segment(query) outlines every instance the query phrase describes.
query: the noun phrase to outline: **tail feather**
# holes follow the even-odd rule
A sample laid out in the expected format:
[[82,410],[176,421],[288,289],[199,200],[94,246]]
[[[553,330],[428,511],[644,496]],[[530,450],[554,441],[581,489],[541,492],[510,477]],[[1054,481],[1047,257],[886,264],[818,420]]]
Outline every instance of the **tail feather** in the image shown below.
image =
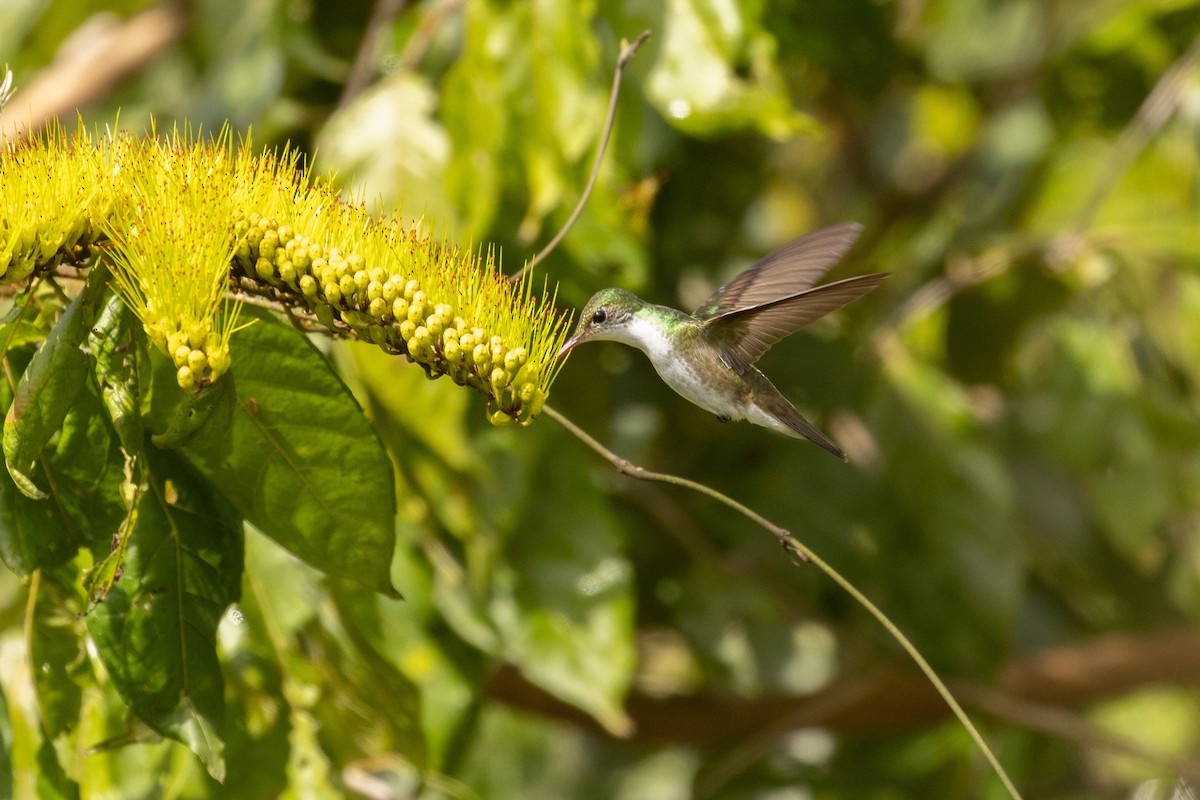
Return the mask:
[[799,411],[759,372],[763,385],[755,388],[755,404],[764,412],[771,415],[784,424],[786,429],[776,425],[766,425],[780,432],[807,439],[844,461],[848,461],[846,454],[841,448],[803,417]]

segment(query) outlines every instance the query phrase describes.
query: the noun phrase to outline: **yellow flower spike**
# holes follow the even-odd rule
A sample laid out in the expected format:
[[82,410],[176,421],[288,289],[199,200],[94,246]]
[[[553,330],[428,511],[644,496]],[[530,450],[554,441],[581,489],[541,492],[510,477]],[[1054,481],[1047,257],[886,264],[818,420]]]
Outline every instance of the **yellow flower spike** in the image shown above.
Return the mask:
[[[329,179],[312,175],[296,150],[256,153],[247,141],[235,146],[228,131],[204,140],[176,131],[162,138],[94,137],[81,130],[71,138],[57,129],[24,142],[0,147],[0,283],[16,281],[63,263],[86,264],[91,245],[100,239],[114,262],[114,284],[141,320],[153,344],[178,362],[180,385],[197,390],[208,385],[230,367],[229,335],[236,329],[239,301],[224,301],[232,275],[240,287],[285,305],[306,309],[325,326],[346,328],[392,352],[406,352],[433,377],[445,374],[484,393],[494,423],[526,422],[536,415],[559,366],[554,357],[566,336],[568,320],[553,311],[553,295],[536,295],[530,277],[513,286],[501,272],[495,251],[457,248],[432,237],[421,221],[412,226],[370,216],[363,201],[345,201]],[[530,379],[513,383],[516,372]],[[544,366],[525,369],[533,360]]]
[[[178,131],[165,140],[125,141],[113,158],[119,159],[113,178],[115,201],[100,227],[109,240],[115,286],[157,344],[164,330],[168,354],[177,362],[179,385],[188,390],[203,388],[202,369],[193,368],[193,352],[207,361],[206,346],[226,349],[236,325],[241,301],[223,302],[237,243],[229,235],[235,215],[228,192],[231,138],[226,130],[214,140],[193,141]],[[219,377],[222,371],[207,363],[212,380]]]

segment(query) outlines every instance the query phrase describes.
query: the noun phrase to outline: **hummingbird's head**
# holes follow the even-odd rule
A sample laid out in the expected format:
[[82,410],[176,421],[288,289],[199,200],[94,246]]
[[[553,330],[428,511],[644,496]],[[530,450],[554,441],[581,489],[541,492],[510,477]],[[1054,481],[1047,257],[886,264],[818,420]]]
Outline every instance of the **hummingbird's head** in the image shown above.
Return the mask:
[[584,341],[593,340],[606,340],[635,344],[629,334],[629,327],[637,310],[645,306],[644,302],[628,291],[618,288],[609,288],[596,293],[583,308],[576,329],[559,352],[558,356],[562,357]]

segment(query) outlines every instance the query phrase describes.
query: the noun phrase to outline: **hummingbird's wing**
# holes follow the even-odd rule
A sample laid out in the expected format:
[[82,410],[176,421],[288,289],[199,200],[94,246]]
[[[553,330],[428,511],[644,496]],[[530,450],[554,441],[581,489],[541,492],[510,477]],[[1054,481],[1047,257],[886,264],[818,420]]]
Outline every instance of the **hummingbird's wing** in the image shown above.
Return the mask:
[[818,230],[795,240],[768,255],[721,287],[692,314],[702,321],[745,309],[757,307],[786,297],[793,297],[810,288],[848,251],[861,232],[862,226],[857,223],[845,223]]
[[888,277],[888,273],[874,273],[848,278],[806,290],[795,295],[778,299],[761,305],[727,313],[703,322],[703,329],[708,340],[722,351],[732,351],[742,362],[752,365],[776,342],[831,312],[857,299],[873,289]]

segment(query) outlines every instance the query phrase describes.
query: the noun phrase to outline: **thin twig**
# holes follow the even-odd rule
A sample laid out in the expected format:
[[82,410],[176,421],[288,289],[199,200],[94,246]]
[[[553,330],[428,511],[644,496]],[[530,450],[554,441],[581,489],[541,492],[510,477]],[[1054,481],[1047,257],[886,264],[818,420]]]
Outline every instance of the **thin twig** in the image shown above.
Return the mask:
[[640,47],[651,35],[651,30],[645,30],[631,43],[622,40],[622,47],[615,68],[605,124],[590,176],[579,201],[567,221],[551,241],[524,266],[509,278],[514,282],[519,281],[525,273],[543,260],[556,248],[578,219],[595,185],[614,125],[622,75],[626,65],[632,58]]
[[773,523],[738,501],[704,484],[671,474],[649,471],[615,454],[558,411],[547,405],[543,411],[594,451],[612,464],[619,472],[637,479],[672,484],[706,495],[731,508],[772,533],[791,554],[801,560],[807,560],[806,550],[787,530]]
[[1087,199],[1075,223],[1074,233],[1079,236],[1087,229],[1100,206],[1134,158],[1169,118],[1171,113],[1177,108],[1188,86],[1189,77],[1200,58],[1200,36],[1197,36],[1185,52],[1163,73],[1141,105],[1134,117],[1119,136],[1113,153]]
[[712,498],[737,511],[773,534],[784,546],[786,550],[800,560],[813,563],[874,617],[903,648],[934,687],[984,755],[1011,798],[1021,800],[1021,795],[988,745],[947,687],[915,646],[883,612],[846,578],[783,528],[771,522],[743,504],[704,484],[674,475],[649,471],[619,456],[607,448],[577,425],[551,407],[546,405],[543,411],[586,445],[610,463],[621,473],[637,479],[661,482],[684,487]]
[[405,5],[405,0],[377,0],[373,8],[371,16],[363,36],[353,64],[345,82],[338,106],[345,107],[368,86],[374,72],[373,63],[378,53],[379,45],[385,26],[393,19],[400,14]]
[[432,8],[420,19],[408,40],[400,56],[400,67],[407,70],[415,70],[420,64],[445,20],[460,9],[466,0],[444,0]]

